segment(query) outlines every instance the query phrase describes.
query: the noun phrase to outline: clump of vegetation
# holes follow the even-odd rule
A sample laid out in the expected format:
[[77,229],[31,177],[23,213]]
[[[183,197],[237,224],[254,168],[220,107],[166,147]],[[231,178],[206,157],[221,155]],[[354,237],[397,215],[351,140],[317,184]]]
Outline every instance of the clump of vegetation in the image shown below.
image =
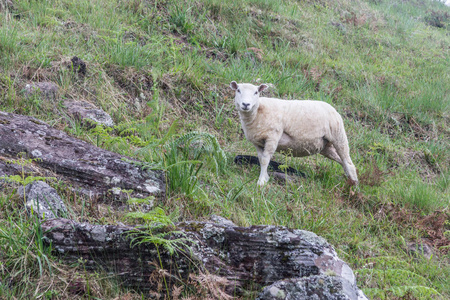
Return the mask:
[[450,21],[450,14],[446,11],[431,11],[424,19],[426,23],[432,26],[440,28],[447,28],[448,25]]
[[[280,225],[312,231],[325,237],[358,273],[358,285],[374,299],[446,299],[450,297],[449,274],[449,169],[450,163],[449,136],[450,37],[448,33],[450,8],[437,1],[376,1],[370,0],[306,1],[244,0],[239,2],[210,0],[39,1],[15,0],[12,5],[2,5],[0,12],[0,106],[3,111],[32,115],[100,147],[141,160],[143,166],[165,170],[168,176],[164,213],[171,221],[207,217],[214,213],[228,218],[240,226],[259,224]],[[362,181],[358,189],[348,190],[341,167],[318,156],[298,159],[277,154],[274,159],[307,174],[305,179],[294,177],[292,181],[281,184],[271,180],[265,190],[254,189],[259,169],[251,166],[235,166],[232,158],[237,154],[256,154],[243,136],[228,85],[232,81],[273,84],[266,95],[286,99],[316,99],[331,103],[343,116],[354,164]],[[140,299],[141,295],[123,289],[106,275],[86,272],[81,261],[68,272],[43,244],[36,220],[25,214],[22,200],[15,196],[15,186],[3,185],[0,194],[0,298],[118,298]],[[97,223],[144,222],[143,218],[125,218],[124,213],[74,195],[63,183],[57,182],[72,218]],[[62,102],[83,99],[102,108],[110,114],[117,125],[111,129],[98,126],[90,130],[75,120],[67,120]],[[38,81],[52,81],[58,85],[60,98],[54,103],[38,96],[26,98],[23,92],[25,84]],[[425,239],[433,248],[432,258],[411,257],[407,250],[407,242]],[[86,74],[77,77],[68,66],[75,55],[86,64]],[[198,286],[206,286],[206,276],[194,280]],[[15,179],[25,182],[27,176]]]

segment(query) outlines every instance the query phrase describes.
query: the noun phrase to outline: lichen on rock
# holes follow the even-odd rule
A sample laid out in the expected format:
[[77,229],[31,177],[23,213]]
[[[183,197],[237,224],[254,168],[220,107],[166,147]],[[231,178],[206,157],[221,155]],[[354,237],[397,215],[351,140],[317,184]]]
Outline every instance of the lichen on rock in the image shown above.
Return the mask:
[[36,181],[26,185],[24,190],[23,186],[19,188],[18,193],[23,198],[25,193],[26,207],[29,213],[36,214],[41,220],[48,219],[52,219],[66,216],[68,212],[65,205],[55,189],[51,187],[46,183],[42,181]]

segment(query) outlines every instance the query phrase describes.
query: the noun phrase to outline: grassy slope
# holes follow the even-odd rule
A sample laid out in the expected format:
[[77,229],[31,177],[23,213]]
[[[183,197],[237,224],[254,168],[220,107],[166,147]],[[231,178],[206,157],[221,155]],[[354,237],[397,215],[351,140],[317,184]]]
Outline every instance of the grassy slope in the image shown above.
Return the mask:
[[[195,130],[210,133],[217,137],[229,158],[226,172],[215,172],[214,164],[207,162],[198,174],[196,186],[182,179],[189,175],[189,170],[179,169],[171,176],[184,183],[173,187],[165,206],[174,219],[206,218],[213,213],[229,218],[240,225],[273,224],[309,230],[325,237],[358,273],[359,284],[371,296],[392,298],[405,295],[407,289],[417,299],[426,299],[427,288],[439,292],[443,298],[450,298],[448,243],[442,232],[449,232],[449,162],[450,9],[435,1],[337,0],[299,1],[247,0],[231,3],[216,0],[156,1],[135,0],[109,1],[66,0],[62,1],[15,1],[13,10],[0,12],[0,103],[3,110],[39,117],[77,136],[111,150],[157,163],[162,161],[157,143],[176,119],[178,135]],[[361,180],[359,189],[348,189],[341,166],[317,156],[301,159],[295,159],[277,154],[275,159],[304,171],[308,177],[289,184],[278,184],[272,181],[261,191],[256,188],[257,168],[236,166],[231,163],[234,155],[256,153],[241,133],[228,85],[233,80],[240,82],[271,83],[275,86],[267,94],[287,99],[319,99],[333,104],[344,117],[353,159]],[[34,221],[21,212],[22,202],[8,190],[0,192],[0,237],[3,249],[0,255],[1,283],[11,281],[11,288],[0,284],[0,296],[26,298],[39,295],[64,297],[77,281],[86,294],[104,298],[114,298],[124,293],[108,281],[82,271],[73,279],[52,259],[47,263],[48,250],[41,247]],[[92,132],[73,122],[65,123],[58,113],[59,107],[38,98],[25,99],[21,91],[27,82],[48,80],[57,82],[64,99],[84,99],[102,107],[113,116],[118,126],[113,132]],[[74,207],[73,218],[86,218],[99,223],[124,221],[120,213],[106,213],[78,202],[66,191],[66,201]],[[406,252],[408,242],[426,239],[435,244],[435,255],[431,260],[411,258]],[[65,65],[74,54],[87,62],[89,72],[85,78],[74,77]],[[48,265],[61,278],[52,282]],[[430,26],[441,20],[446,28]],[[126,137],[127,128],[136,138]]]

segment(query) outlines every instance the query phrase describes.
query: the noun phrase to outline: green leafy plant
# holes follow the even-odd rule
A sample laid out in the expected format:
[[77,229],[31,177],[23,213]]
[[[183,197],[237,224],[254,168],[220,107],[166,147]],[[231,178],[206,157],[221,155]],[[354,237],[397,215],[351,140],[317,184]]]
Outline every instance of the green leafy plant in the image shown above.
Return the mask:
[[[176,230],[176,226],[162,208],[157,207],[148,212],[133,212],[126,214],[125,218],[142,221],[145,225],[137,229],[127,233],[127,237],[131,238],[131,247],[135,247],[142,244],[152,244],[156,247],[160,268],[164,269],[159,248],[162,247],[171,255],[177,255],[185,253],[190,249],[188,244],[193,242],[182,232]],[[164,282],[167,293],[169,294],[169,289],[165,277],[163,277]]]
[[182,33],[188,33],[193,29],[194,25],[193,23],[189,22],[188,17],[189,19],[189,12],[191,8],[192,7],[190,7],[185,10],[181,8],[177,5],[174,10],[171,13],[169,18],[169,22],[174,25],[175,25],[178,30]]
[[[33,162],[41,160],[38,158],[34,158],[25,159],[25,153],[19,153],[18,156],[19,158],[16,160],[10,160],[6,162],[18,165],[21,167],[21,173],[18,175],[9,175],[0,177],[0,179],[3,179],[9,182],[15,183],[20,185],[24,188],[29,184],[33,182],[38,181],[54,180],[57,178],[51,177],[44,177],[40,176],[28,175],[25,171],[25,167],[32,164]],[[24,192],[23,199],[25,203],[26,201]]]
[[225,168],[227,160],[225,153],[221,148],[216,138],[212,135],[208,133],[191,132],[181,136],[168,143],[163,147],[164,151],[164,161],[165,167],[168,172],[168,178],[170,190],[181,192],[187,195],[191,195],[197,188],[199,171],[205,163],[212,166],[216,173],[223,172]]

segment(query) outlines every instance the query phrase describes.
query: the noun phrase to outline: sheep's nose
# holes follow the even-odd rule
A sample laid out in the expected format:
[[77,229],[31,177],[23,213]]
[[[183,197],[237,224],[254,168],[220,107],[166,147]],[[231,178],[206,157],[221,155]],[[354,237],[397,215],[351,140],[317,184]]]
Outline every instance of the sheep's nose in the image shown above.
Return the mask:
[[243,110],[248,110],[250,105],[250,103],[242,103],[243,107]]

